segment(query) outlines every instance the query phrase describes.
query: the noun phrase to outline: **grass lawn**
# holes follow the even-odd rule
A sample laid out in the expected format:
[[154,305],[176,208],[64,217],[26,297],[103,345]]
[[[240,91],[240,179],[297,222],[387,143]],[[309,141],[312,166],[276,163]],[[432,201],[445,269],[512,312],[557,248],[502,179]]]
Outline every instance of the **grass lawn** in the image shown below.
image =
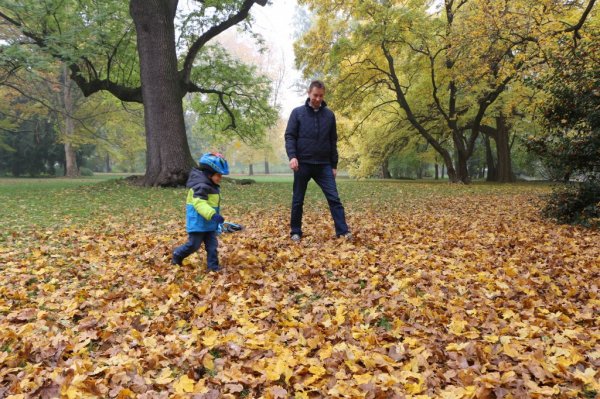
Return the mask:
[[529,397],[594,398],[600,390],[600,299],[598,292],[600,233],[573,226],[560,226],[539,218],[540,196],[551,191],[546,184],[501,185],[478,183],[469,186],[430,182],[339,179],[338,186],[355,241],[336,240],[326,203],[317,185],[310,184],[305,203],[304,238],[300,244],[289,243],[288,228],[292,183],[290,176],[258,176],[252,185],[223,184],[222,210],[226,219],[246,225],[244,232],[220,235],[219,250],[222,273],[207,273],[202,249],[178,267],[169,264],[171,250],[185,241],[184,189],[140,188],[110,176],[95,176],[89,179],[0,179],[0,396],[14,399],[27,397],[254,398],[525,398]]

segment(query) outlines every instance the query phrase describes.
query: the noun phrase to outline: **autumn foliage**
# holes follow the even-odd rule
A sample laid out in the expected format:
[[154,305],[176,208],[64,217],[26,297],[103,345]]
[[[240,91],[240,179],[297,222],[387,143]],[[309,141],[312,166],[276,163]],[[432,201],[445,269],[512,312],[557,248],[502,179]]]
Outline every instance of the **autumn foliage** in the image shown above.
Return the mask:
[[[182,190],[142,191],[140,195],[164,195],[173,210],[169,218],[157,220],[151,204],[128,213],[104,212],[85,224],[22,229],[13,224],[0,244],[0,396],[11,398],[91,397],[132,398],[319,398],[593,398],[599,392],[600,348],[599,293],[600,233],[576,227],[551,224],[538,216],[539,190],[526,187],[460,186],[349,182],[340,184],[355,241],[333,239],[333,230],[323,201],[307,205],[304,240],[298,246],[288,241],[288,208],[274,197],[287,199],[287,185],[225,186],[224,214],[247,227],[243,232],[221,236],[220,253],[224,273],[205,273],[203,252],[189,258],[180,269],[169,264],[170,250],[185,237],[182,224]],[[268,200],[260,207],[248,203],[260,189]]]

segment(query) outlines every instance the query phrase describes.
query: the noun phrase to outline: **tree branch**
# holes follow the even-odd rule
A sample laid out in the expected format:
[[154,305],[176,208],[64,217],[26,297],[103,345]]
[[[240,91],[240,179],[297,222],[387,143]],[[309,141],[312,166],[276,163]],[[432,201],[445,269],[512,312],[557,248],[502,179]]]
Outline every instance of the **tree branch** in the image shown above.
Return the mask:
[[267,0],[245,0],[244,2],[236,14],[234,14],[218,25],[212,27],[202,34],[191,46],[186,56],[181,74],[184,85],[188,84],[190,81],[190,77],[193,64],[196,57],[201,48],[210,40],[226,30],[247,18],[247,17],[252,6],[256,3],[262,6],[266,6]]
[[[71,72],[70,77],[78,86],[86,97],[101,90],[106,90],[122,101],[128,101],[142,103],[142,96],[141,87],[132,88],[115,83],[107,79],[102,80],[97,78],[97,73],[92,63],[84,57],[80,58],[87,66],[90,72],[95,78],[88,81],[83,75],[80,66],[75,63],[68,65]],[[50,55],[57,60],[66,61],[59,53],[51,51],[44,38],[34,33],[27,30],[22,30],[23,26],[21,22],[1,12],[0,17],[1,18],[20,29],[21,33],[26,37],[32,40],[34,44],[43,49],[48,50]]]
[[587,6],[579,20],[577,24],[568,28],[563,30],[562,32],[566,33],[573,32],[576,39],[578,39],[582,37],[579,35],[579,31],[583,26],[586,20],[594,5],[596,0],[590,0]]
[[236,129],[237,125],[236,123],[236,119],[233,113],[229,107],[226,103],[224,97],[229,94],[219,90],[213,89],[205,89],[198,86],[192,83],[188,83],[185,87],[186,92],[190,93],[194,92],[206,94],[216,94],[218,97],[221,104],[229,116],[231,122],[224,130],[232,129]]

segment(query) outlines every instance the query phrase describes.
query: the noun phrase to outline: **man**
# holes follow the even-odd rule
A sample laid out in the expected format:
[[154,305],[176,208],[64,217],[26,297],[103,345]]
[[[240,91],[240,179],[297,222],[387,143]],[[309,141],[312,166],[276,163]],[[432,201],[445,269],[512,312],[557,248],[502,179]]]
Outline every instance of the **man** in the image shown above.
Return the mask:
[[300,241],[302,234],[302,226],[303,204],[307,186],[311,178],[318,184],[326,197],[334,223],[336,236],[352,239],[346,223],[344,209],[338,194],[335,179],[337,172],[338,159],[336,121],[334,113],[328,108],[324,100],[325,86],[323,82],[316,80],[310,83],[308,90],[308,98],[303,106],[297,107],[291,112],[285,132],[285,145],[290,167],[294,172],[293,195],[291,214],[291,239],[296,242]]

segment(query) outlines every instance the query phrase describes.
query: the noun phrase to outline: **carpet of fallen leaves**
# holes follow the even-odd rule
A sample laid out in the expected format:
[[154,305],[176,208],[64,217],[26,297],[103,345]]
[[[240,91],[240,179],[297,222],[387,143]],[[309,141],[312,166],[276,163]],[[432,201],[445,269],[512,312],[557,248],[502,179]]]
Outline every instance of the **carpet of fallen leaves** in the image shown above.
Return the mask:
[[305,239],[298,245],[288,240],[288,208],[237,215],[246,228],[244,232],[220,236],[220,258],[224,272],[206,273],[203,251],[187,259],[182,268],[169,265],[170,250],[185,240],[181,214],[164,224],[145,218],[121,221],[110,218],[85,228],[70,227],[33,231],[27,237],[16,235],[0,246],[0,397],[17,398],[85,397],[128,398],[319,398],[595,398],[600,390],[600,233],[579,228],[555,225],[538,218],[536,199],[528,195],[462,196],[422,202],[408,209],[396,210],[393,203],[378,209],[346,208],[355,239],[351,242],[335,239],[326,207],[310,208],[305,215]]

